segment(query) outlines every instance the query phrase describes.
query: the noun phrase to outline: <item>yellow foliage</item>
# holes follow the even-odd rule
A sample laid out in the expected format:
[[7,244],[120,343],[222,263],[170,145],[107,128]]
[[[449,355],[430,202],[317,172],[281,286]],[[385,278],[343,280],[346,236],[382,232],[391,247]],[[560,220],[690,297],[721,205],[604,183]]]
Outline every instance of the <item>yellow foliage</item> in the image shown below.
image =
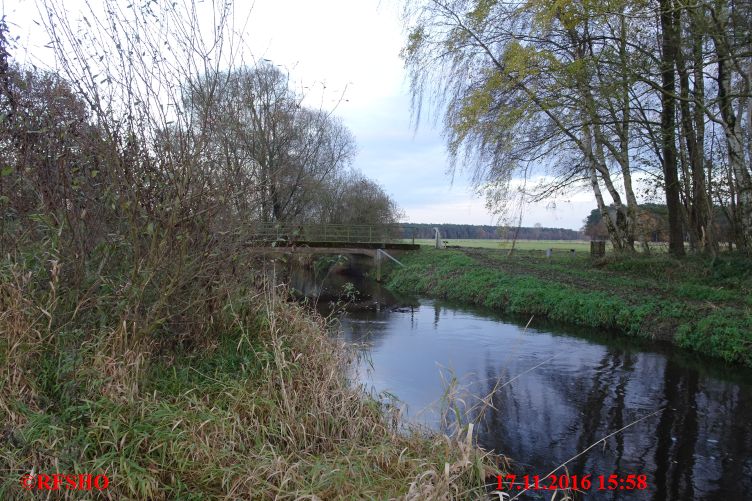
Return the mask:
[[563,28],[568,30],[575,29],[586,21],[596,17],[614,13],[624,9],[630,3],[635,3],[635,0],[527,0],[519,10],[534,13],[534,19],[537,27],[543,31],[549,31],[555,22],[560,23]]
[[497,2],[497,0],[478,0],[475,7],[468,15],[471,20],[476,23],[481,23],[487,19],[493,7]]

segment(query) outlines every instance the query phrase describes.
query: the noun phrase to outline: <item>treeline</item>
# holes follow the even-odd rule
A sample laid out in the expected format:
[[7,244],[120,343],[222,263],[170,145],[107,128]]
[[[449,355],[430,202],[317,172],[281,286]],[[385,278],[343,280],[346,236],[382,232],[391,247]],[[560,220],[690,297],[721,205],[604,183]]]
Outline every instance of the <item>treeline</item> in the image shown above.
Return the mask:
[[[715,254],[721,241],[713,225],[720,213],[727,218],[732,242],[739,249],[752,252],[752,71],[752,3],[747,0],[664,0],[597,2],[531,0],[522,9],[516,2],[409,0],[407,9],[408,37],[402,53],[411,76],[411,86],[417,112],[424,97],[442,115],[449,149],[455,162],[463,162],[474,171],[478,188],[486,193],[491,207],[501,211],[516,198],[543,200],[574,188],[591,190],[614,250],[634,253],[639,230],[637,193],[647,188],[665,196],[670,252],[676,256],[685,254],[685,238],[693,252]],[[511,181],[522,178],[542,180],[519,189]]]
[[[398,206],[378,184],[350,168],[357,148],[352,134],[333,113],[304,105],[305,96],[292,88],[287,75],[270,63],[226,69],[201,63],[195,66],[155,66],[147,54],[159,53],[160,47],[136,47],[157,42],[132,40],[134,47],[125,52],[116,49],[122,43],[101,33],[96,43],[81,34],[59,43],[60,72],[18,66],[12,59],[13,41],[4,22],[0,24],[0,228],[4,252],[37,235],[40,224],[51,225],[60,238],[61,253],[65,248],[80,266],[85,266],[95,249],[127,238],[136,256],[149,250],[152,235],[168,238],[208,238],[218,231],[233,232],[239,239],[253,235],[255,224],[272,222],[390,224],[399,220]],[[97,69],[70,54],[91,51],[90,59],[120,61]],[[183,57],[202,57],[185,46]]]
[[583,238],[582,232],[560,228],[547,228],[539,226],[514,228],[485,225],[453,224],[440,224],[406,223],[403,230],[403,238],[411,238],[430,239],[435,237],[434,229],[438,227],[442,239],[509,239],[513,238],[533,240],[578,240]]
[[[637,211],[636,238],[647,250],[646,242],[668,242],[670,237],[669,231],[668,210],[665,204],[640,204]],[[712,224],[712,230],[717,239],[719,244],[725,244],[730,249],[734,241],[734,229],[728,218],[721,209],[716,207],[713,212],[715,216]],[[592,210],[588,216],[583,222],[582,232],[585,236],[595,240],[603,240],[608,238],[608,230],[600,210],[596,208]],[[608,210],[613,213],[616,208],[612,206]],[[687,240],[691,237],[685,232],[684,238]]]

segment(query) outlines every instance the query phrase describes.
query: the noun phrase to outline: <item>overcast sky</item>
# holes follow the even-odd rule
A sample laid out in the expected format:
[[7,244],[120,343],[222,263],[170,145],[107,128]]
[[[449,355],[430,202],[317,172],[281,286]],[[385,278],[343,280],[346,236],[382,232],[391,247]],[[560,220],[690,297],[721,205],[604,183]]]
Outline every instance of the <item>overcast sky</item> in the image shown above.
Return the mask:
[[[496,224],[496,219],[486,210],[484,200],[474,195],[467,175],[463,172],[449,175],[446,148],[439,129],[428,122],[420,124],[417,133],[411,121],[410,102],[406,73],[399,55],[404,37],[398,0],[255,0],[245,35],[256,59],[266,58],[286,68],[297,83],[316,89],[325,109],[334,106],[344,90],[345,101],[339,103],[335,112],[354,133],[358,144],[358,155],[353,166],[381,184],[404,211],[406,222]],[[548,203],[532,204],[524,209],[523,225],[530,227],[539,222],[544,226],[580,229],[584,218],[596,204],[591,194],[583,192]],[[5,1],[3,7],[14,34],[21,36],[21,45],[30,47],[30,58],[45,58],[43,46],[49,41],[41,36],[32,21],[39,17],[33,0]],[[69,0],[64,3],[71,13],[78,9],[79,1]],[[242,11],[244,2],[237,2],[238,8]]]

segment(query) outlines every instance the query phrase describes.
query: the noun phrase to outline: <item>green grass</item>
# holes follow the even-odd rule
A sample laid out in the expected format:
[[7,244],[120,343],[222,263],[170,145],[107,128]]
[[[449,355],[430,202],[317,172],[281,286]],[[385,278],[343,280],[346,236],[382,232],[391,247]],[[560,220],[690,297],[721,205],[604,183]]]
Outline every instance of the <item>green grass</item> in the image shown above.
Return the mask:
[[405,267],[391,269],[387,285],[400,292],[424,294],[480,305],[516,314],[539,315],[570,324],[613,330],[624,334],[668,341],[684,348],[736,363],[752,366],[752,271],[744,258],[722,257],[711,264],[695,257],[677,261],[665,255],[637,256],[626,258],[611,257],[595,262],[583,255],[555,254],[551,259],[535,254],[508,255],[491,249],[444,250],[425,249],[401,257]]
[[[550,248],[558,250],[565,250],[574,249],[578,252],[589,252],[590,245],[589,241],[543,240],[518,240],[515,245],[515,249],[524,250],[539,250],[544,251]],[[456,246],[474,248],[503,249],[510,249],[512,244],[510,240],[474,239],[442,239],[450,246]],[[434,247],[435,243],[434,239],[415,239],[415,243],[424,246]]]
[[[555,251],[568,251],[572,249],[579,253],[584,252],[589,254],[590,248],[590,240],[517,240],[514,246],[515,250],[522,251],[544,251],[551,248]],[[441,239],[451,246],[470,248],[497,249],[508,250],[512,248],[512,241],[507,239]],[[649,245],[652,252],[663,253],[667,251],[667,244],[663,243],[651,243]],[[415,239],[414,242],[422,246],[435,247],[435,240],[431,239]],[[606,246],[607,251],[611,250],[611,244],[607,241]],[[412,243],[411,239],[405,239],[404,243]],[[638,244],[638,252],[642,252]]]

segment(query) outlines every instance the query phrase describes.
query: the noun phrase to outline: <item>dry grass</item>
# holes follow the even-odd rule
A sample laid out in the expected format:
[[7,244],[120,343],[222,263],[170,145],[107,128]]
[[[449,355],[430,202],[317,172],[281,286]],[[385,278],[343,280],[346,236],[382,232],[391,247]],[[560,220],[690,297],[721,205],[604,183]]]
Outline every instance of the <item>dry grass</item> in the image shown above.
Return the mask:
[[41,347],[44,341],[42,332],[38,327],[40,319],[38,315],[36,319],[30,314],[34,307],[23,292],[28,285],[31,275],[22,273],[17,269],[13,269],[7,278],[8,282],[0,283],[0,354],[3,358],[0,367],[0,415],[8,427],[18,426],[26,421],[21,416],[11,411],[9,404],[14,401],[20,402],[32,409],[36,409],[37,394],[29,380],[29,376],[23,366],[38,360]]
[[[15,266],[3,269],[0,368],[2,374],[0,416],[4,424],[0,461],[2,499],[32,499],[19,485],[20,476],[30,473],[106,473],[112,485],[100,494],[103,499],[422,499],[474,499],[481,495],[485,478],[497,473],[496,459],[475,447],[467,430],[452,438],[413,431],[403,434],[381,406],[348,383],[344,374],[353,354],[328,335],[326,322],[285,299],[284,294],[273,287],[225,298],[214,319],[217,330],[187,348],[166,350],[153,336],[136,337],[141,326],[116,315],[117,295],[89,300],[88,309],[114,308],[104,325],[82,321],[95,317],[60,309],[62,304],[73,304],[50,284],[42,286]],[[81,493],[60,490],[59,499],[78,499]],[[57,301],[57,310],[48,304]]]

